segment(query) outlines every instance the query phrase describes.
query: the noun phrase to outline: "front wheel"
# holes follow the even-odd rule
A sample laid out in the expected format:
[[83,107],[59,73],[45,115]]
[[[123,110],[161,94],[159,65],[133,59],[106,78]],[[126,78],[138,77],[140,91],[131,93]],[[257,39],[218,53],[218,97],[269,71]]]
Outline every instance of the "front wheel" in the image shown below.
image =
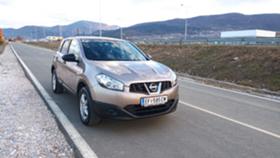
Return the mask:
[[95,113],[93,109],[94,103],[92,99],[91,98],[89,91],[88,92],[87,88],[83,87],[79,92],[79,102],[80,116],[82,123],[86,125],[87,126],[96,125],[100,123],[101,122],[101,118]]
[[55,71],[53,71],[52,74],[52,88],[53,92],[58,94],[63,93],[63,85],[60,83],[59,82]]

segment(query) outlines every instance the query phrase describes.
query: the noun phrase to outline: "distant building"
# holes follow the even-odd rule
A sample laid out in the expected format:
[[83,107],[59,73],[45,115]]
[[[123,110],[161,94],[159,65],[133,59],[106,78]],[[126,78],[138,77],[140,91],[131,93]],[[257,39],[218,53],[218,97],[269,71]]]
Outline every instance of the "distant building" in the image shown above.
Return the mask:
[[277,32],[276,34],[276,38],[280,38],[280,32]]
[[221,38],[266,38],[264,37],[271,38],[275,38],[276,36],[276,32],[272,31],[264,30],[260,30],[256,29],[254,30],[247,30],[231,31],[227,31],[221,32]]
[[63,40],[63,37],[59,36],[48,36],[45,38],[49,41],[58,41]]
[[207,40],[208,45],[209,44],[222,45],[280,45],[280,38],[277,38],[277,33],[278,32],[265,30],[254,29],[252,30],[245,30],[231,31],[227,31],[221,32],[220,37],[221,38],[212,38]]

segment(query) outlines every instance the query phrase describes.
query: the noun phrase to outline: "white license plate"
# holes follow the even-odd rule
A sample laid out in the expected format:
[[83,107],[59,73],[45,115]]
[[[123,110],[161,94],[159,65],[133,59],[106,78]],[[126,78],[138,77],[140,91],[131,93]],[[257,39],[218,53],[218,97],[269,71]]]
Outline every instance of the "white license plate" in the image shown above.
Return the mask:
[[153,97],[141,98],[140,101],[141,106],[146,107],[159,105],[164,104],[168,101],[168,97],[166,96],[156,96],[158,97]]

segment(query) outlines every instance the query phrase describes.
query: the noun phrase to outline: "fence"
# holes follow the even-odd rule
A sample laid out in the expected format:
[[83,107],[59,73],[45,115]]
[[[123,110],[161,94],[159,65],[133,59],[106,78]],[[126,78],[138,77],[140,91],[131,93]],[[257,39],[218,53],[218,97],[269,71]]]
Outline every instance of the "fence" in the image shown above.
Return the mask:
[[280,45],[280,38],[260,38],[249,37],[245,38],[194,38],[185,40],[163,40],[159,39],[155,40],[132,40],[135,42],[139,44],[152,44],[175,45],[180,45],[195,44],[199,44],[218,45]]

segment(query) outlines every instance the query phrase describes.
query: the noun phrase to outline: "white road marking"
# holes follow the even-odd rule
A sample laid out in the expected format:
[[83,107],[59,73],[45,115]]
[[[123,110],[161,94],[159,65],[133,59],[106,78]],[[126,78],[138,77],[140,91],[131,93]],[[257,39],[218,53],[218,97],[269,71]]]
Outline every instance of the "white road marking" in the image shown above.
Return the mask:
[[190,82],[194,84],[202,86],[216,89],[229,92],[238,94],[245,95],[250,97],[254,97],[256,98],[265,100],[274,102],[279,103],[280,103],[280,100],[273,99],[266,97],[259,96],[243,92],[241,92],[233,90],[223,88],[214,86],[201,83],[195,82],[197,81],[192,81],[187,78],[183,77],[180,76],[179,80],[182,81],[186,82]]
[[237,124],[254,130],[270,136],[280,139],[280,135],[263,129],[259,128],[249,124],[245,123],[239,121],[216,113],[199,107],[185,102],[180,100],[179,103],[180,103],[188,107],[204,112],[209,114],[220,118]]

